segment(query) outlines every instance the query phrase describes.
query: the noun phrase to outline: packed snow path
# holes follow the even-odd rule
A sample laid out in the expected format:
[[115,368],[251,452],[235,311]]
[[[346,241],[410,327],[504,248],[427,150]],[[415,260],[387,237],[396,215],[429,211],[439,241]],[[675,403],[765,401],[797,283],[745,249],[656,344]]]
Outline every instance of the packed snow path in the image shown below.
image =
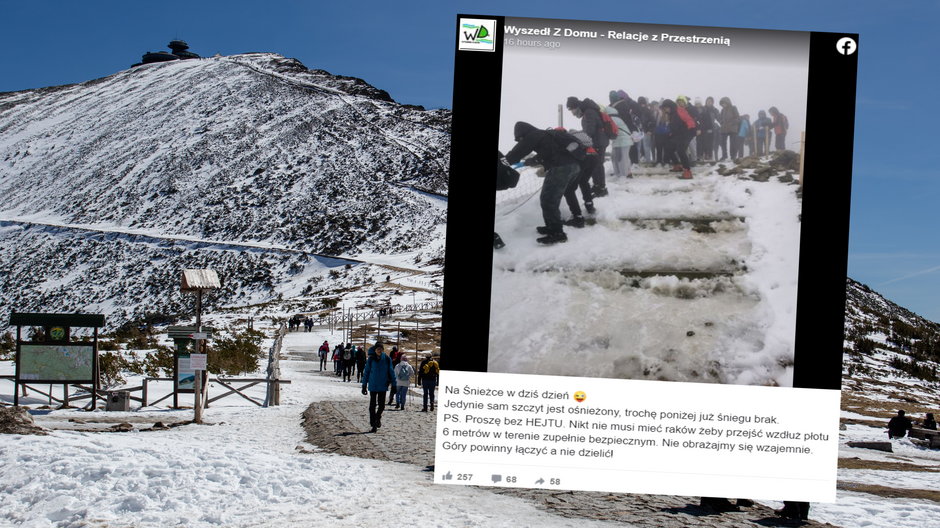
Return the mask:
[[[608,178],[609,196],[596,198],[597,217],[584,228],[565,227],[569,242],[541,248],[535,241],[535,227],[543,223],[537,197],[528,198],[540,183],[532,170],[524,170],[518,193],[497,194],[496,229],[508,246],[494,253],[489,364],[491,371],[664,380],[779,385],[790,385],[794,338],[800,204],[793,185],[774,178],[762,183],[743,175],[721,176],[715,166],[695,167],[693,180],[680,180],[662,169],[637,169],[633,179]],[[570,216],[563,200],[562,216]]]

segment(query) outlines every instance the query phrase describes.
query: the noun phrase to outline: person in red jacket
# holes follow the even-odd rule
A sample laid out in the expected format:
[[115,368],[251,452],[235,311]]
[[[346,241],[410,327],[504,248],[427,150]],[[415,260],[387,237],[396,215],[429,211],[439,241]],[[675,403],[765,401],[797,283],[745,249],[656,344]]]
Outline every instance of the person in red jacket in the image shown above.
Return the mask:
[[786,134],[789,126],[787,118],[775,107],[769,107],[768,112],[772,118],[772,125],[775,138],[775,150],[786,150]]
[[666,148],[672,150],[678,159],[682,172],[681,179],[692,179],[691,168],[687,150],[689,143],[695,136],[696,130],[696,123],[685,107],[688,102],[683,96],[679,96],[684,102],[683,106],[677,105],[674,101],[667,99],[662,102],[661,107],[669,117],[669,144]]

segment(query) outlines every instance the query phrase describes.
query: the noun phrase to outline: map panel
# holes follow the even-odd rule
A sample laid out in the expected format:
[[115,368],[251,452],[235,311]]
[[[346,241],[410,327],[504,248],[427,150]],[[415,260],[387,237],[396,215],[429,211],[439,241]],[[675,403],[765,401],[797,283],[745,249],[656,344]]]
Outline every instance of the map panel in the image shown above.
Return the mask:
[[18,367],[20,380],[89,382],[93,381],[94,365],[94,358],[93,347],[89,345],[46,345],[22,344],[20,350],[20,359]]

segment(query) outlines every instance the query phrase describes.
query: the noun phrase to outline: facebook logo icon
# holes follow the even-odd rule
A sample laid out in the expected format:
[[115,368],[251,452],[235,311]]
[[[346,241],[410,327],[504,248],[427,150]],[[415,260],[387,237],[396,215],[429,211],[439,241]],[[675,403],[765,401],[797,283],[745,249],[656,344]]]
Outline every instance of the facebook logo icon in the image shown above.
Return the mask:
[[851,55],[856,51],[857,47],[857,43],[852,38],[848,37],[842,37],[837,43],[836,47],[839,53],[845,55]]

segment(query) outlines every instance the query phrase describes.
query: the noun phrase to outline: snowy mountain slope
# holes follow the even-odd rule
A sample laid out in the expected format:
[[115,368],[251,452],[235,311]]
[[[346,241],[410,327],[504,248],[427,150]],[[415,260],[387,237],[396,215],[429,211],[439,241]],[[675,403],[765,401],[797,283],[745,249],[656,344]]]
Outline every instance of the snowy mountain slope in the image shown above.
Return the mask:
[[[0,94],[0,263],[11,272],[0,279],[0,310],[98,310],[124,318],[145,312],[174,311],[178,302],[168,299],[182,267],[218,267],[227,286],[218,302],[259,301],[302,291],[338,263],[312,265],[317,255],[344,257],[406,254],[429,260],[441,257],[449,158],[449,112],[396,104],[386,93],[358,79],[307,69],[296,60],[263,53],[145,65],[81,84]],[[240,256],[242,246],[261,246]],[[294,286],[299,275],[311,280]],[[209,240],[231,247],[193,242]]]
[[865,285],[848,278],[847,291],[843,392],[845,408],[870,417],[887,419],[895,414],[897,408],[906,408],[910,413],[940,412],[940,324],[925,319],[886,299]]

